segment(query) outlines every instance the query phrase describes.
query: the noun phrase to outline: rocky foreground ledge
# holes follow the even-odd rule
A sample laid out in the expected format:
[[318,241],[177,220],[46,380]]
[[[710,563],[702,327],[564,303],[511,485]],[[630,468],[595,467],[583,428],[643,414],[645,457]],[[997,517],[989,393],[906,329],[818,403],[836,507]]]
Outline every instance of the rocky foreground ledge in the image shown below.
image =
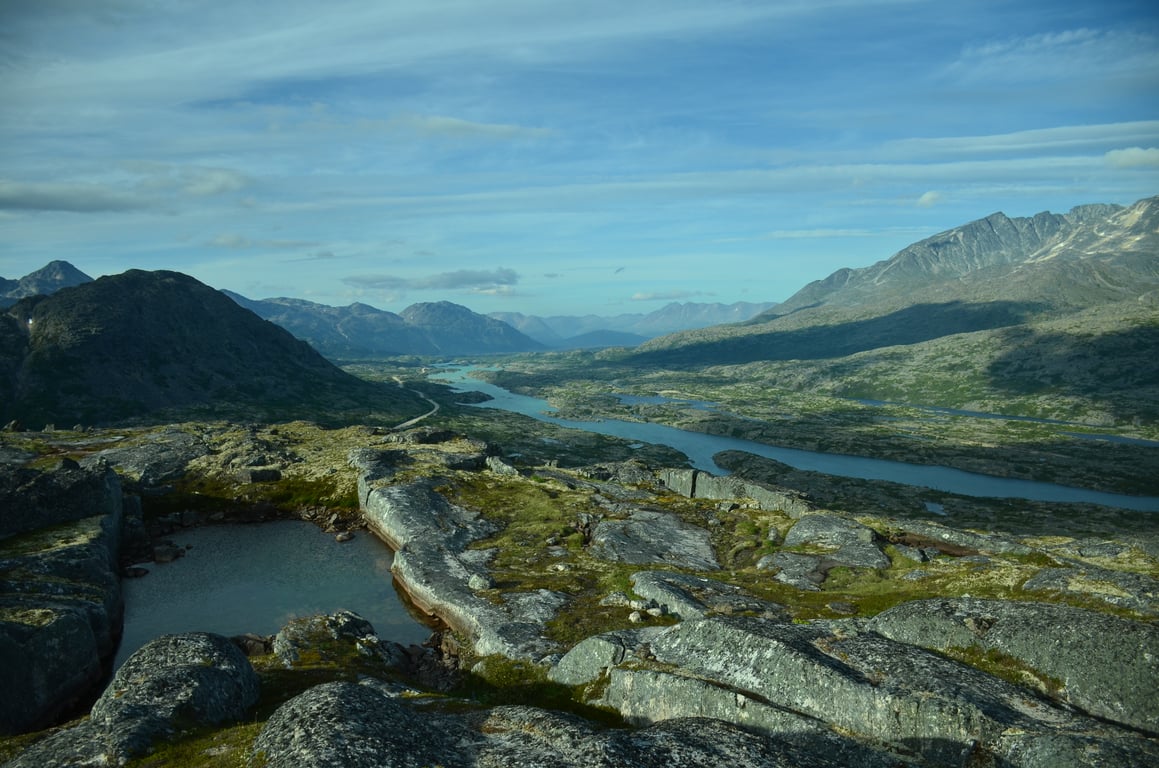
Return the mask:
[[[393,575],[417,606],[447,625],[439,643],[403,649],[348,612],[295,621],[268,642],[243,643],[199,633],[157,639],[123,666],[85,720],[33,737],[6,766],[122,764],[146,756],[149,765],[358,766],[385,765],[992,766],[996,768],[1159,764],[1159,634],[1153,549],[1126,539],[1066,536],[1032,537],[954,527],[951,520],[856,516],[816,507],[806,496],[743,480],[633,464],[518,468],[475,440],[424,433],[413,440],[393,435],[348,453],[363,524],[397,549]],[[102,514],[50,529],[52,545],[32,555],[33,530],[4,541],[7,615],[0,629],[31,639],[39,630],[14,605],[91,618],[91,612],[46,591],[78,563],[104,562],[91,584],[116,584],[109,560],[120,538],[63,533],[120,529],[136,514],[112,505]],[[12,651],[48,669],[57,645],[33,640]],[[84,482],[111,489],[116,475],[94,466]],[[105,592],[72,585],[63,591],[103,605]],[[54,577],[35,580],[36,563],[56,563]],[[103,619],[115,626],[115,603]],[[19,682],[10,664],[5,682]]]

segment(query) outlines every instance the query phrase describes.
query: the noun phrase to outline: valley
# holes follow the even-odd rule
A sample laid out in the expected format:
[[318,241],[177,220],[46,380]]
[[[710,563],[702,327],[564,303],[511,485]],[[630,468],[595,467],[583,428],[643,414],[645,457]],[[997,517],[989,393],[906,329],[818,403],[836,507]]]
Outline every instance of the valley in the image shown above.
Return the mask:
[[[629,347],[535,350],[500,321],[445,302],[414,306],[403,315],[282,300],[256,307],[287,326],[263,320],[232,298],[180,273],[134,271],[93,280],[56,264],[35,279],[5,283],[15,302],[0,319],[0,387],[6,424],[0,438],[0,686],[16,693],[0,705],[0,762],[13,768],[93,761],[138,766],[378,765],[386,753],[420,764],[665,765],[684,755],[692,765],[1043,767],[1148,764],[1159,760],[1159,534],[1152,509],[1159,496],[1159,278],[1154,262],[1159,198],[1128,207],[1093,206],[1021,220],[995,215],[922,241],[869,269],[841,271],[744,321],[682,330]],[[349,537],[381,539],[393,557],[366,577],[397,590],[397,606],[421,621],[394,636],[342,607],[226,636],[180,628],[144,644],[107,680],[133,594],[122,582],[181,554],[182,540],[232,552],[244,524],[255,548],[284,520],[308,521],[326,541],[259,553],[298,566],[290,597],[323,585]],[[825,470],[849,458],[900,463],[901,476]],[[367,355],[394,333],[438,351]],[[963,488],[919,479],[945,468],[975,474]],[[812,452],[808,465],[777,459],[774,446]],[[995,477],[1035,493],[977,490]],[[332,340],[330,359],[307,345],[305,333]],[[243,579],[257,592],[274,567]]]

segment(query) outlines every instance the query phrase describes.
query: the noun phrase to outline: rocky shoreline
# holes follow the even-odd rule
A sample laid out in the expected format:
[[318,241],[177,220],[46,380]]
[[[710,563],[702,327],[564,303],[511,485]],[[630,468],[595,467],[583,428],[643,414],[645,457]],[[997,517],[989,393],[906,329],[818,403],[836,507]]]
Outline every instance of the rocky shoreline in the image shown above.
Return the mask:
[[[198,633],[158,639],[133,655],[94,705],[90,717],[31,743],[5,765],[119,764],[206,729],[231,734],[231,754],[252,765],[712,765],[1093,766],[1159,764],[1159,637],[1154,556],[1126,542],[1031,538],[963,529],[929,520],[850,516],[822,508],[800,493],[754,481],[630,464],[576,468],[518,467],[478,442],[427,430],[410,440],[393,437],[349,450],[362,523],[396,550],[392,575],[415,604],[448,627],[428,648],[398,646],[349,613],[290,624],[270,642],[245,643]],[[139,510],[108,467],[65,464],[53,472],[13,471],[6,493],[59,511],[65,495],[82,516],[43,527],[29,510],[6,516],[0,570],[5,585],[0,643],[8,700],[44,702],[36,714],[4,710],[0,718],[7,734],[41,729],[94,682],[92,674],[34,682],[22,671],[66,657],[69,670],[99,670],[119,631],[118,553],[127,532],[141,530]],[[619,718],[627,730],[546,708],[445,695],[481,685],[534,703],[567,700],[577,711]],[[239,725],[286,680],[302,680],[277,697],[258,725]],[[59,490],[37,496],[24,491],[38,484]]]

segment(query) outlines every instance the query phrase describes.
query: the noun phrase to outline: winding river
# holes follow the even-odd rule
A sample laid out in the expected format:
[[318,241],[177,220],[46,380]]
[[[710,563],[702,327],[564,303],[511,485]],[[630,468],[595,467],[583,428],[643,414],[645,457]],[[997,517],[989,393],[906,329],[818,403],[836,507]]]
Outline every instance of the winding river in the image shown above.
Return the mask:
[[667,445],[686,454],[694,467],[717,474],[728,474],[713,462],[714,454],[727,450],[743,451],[776,460],[799,469],[855,478],[888,481],[969,496],[999,498],[1019,498],[1050,502],[1082,502],[1140,511],[1159,511],[1159,497],[1144,497],[1095,491],[1042,482],[990,476],[939,466],[923,465],[840,454],[832,454],[775,446],[742,439],[698,433],[658,424],[607,419],[598,421],[573,421],[553,416],[554,408],[544,400],[511,392],[496,385],[470,377],[475,365],[441,369],[430,378],[452,385],[456,391],[474,391],[483,393],[493,398],[477,407],[506,410],[565,427],[647,443]]

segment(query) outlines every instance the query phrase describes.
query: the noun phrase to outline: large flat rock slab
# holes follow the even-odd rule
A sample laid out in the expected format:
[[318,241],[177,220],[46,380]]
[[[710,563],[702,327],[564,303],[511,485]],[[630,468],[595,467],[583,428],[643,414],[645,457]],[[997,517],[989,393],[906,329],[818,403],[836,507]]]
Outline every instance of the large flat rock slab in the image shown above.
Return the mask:
[[596,524],[588,551],[593,556],[612,561],[638,565],[656,564],[696,571],[716,570],[720,567],[712,547],[708,530],[686,523],[673,514],[650,510],[636,510],[626,519],[605,519]]
[[871,619],[867,626],[885,637],[935,650],[968,649],[999,652],[1025,664],[1031,674],[1035,672],[1062,685],[1054,694],[1094,715],[1159,734],[1159,626],[1057,604],[959,598],[922,600],[896,606]]
[[[917,647],[857,629],[857,623],[833,621],[803,625],[748,618],[724,617],[679,623],[650,639],[649,648],[660,669],[640,669],[638,665],[613,667],[601,701],[642,723],[696,712],[776,733],[780,709],[824,723],[827,727],[938,765],[965,766],[974,764],[980,754],[990,755],[996,764],[1040,768],[1058,765],[1149,764],[1159,760],[1159,742],[1058,706],[1035,692]],[[749,700],[761,704],[761,713],[747,711]],[[734,698],[730,708],[722,690]]]

